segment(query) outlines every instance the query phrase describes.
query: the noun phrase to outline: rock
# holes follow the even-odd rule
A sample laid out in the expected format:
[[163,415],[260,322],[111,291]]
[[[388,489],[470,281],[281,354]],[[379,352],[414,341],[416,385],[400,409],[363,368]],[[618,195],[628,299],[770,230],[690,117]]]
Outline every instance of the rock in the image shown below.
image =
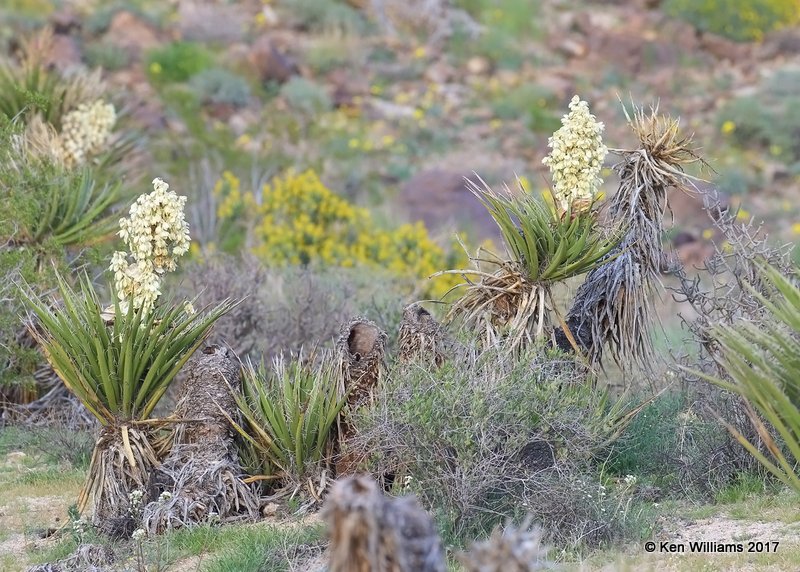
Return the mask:
[[52,42],[43,58],[44,63],[62,72],[82,64],[82,53],[77,41],[74,37],[67,35],[57,34],[52,37]]
[[159,45],[159,39],[154,27],[130,12],[123,10],[115,14],[103,39],[104,42],[127,51],[131,56],[132,60],[139,60],[144,52]]
[[435,84],[443,84],[452,81],[456,74],[456,70],[444,61],[437,61],[427,67],[424,73],[424,78],[428,81]]
[[732,62],[736,62],[741,61],[748,56],[750,49],[747,44],[734,42],[716,34],[708,33],[703,33],[700,38],[700,47],[720,60],[728,60]]
[[371,115],[391,121],[410,118],[414,117],[415,107],[406,105],[395,104],[395,103],[377,98],[372,98],[369,102],[369,111],[372,111]]
[[497,238],[497,232],[495,224],[486,210],[466,186],[464,178],[468,173],[438,169],[421,171],[404,183],[399,192],[398,201],[407,212],[411,220],[422,220],[428,229],[434,232],[450,228],[454,225],[461,229],[468,229],[473,238]]
[[53,28],[54,34],[68,34],[81,28],[81,19],[75,12],[67,8],[62,8],[51,15],[50,22]]
[[267,504],[262,508],[261,512],[264,517],[274,517],[277,513],[279,508],[278,504],[272,502]]
[[273,82],[284,83],[291,77],[299,73],[296,63],[277,49],[271,39],[268,35],[263,35],[256,39],[250,49],[248,59],[250,63],[254,68],[263,82]]
[[472,75],[486,75],[491,71],[492,67],[490,60],[488,58],[480,56],[474,56],[469,59],[466,64],[467,72]]
[[555,47],[558,52],[570,58],[581,58],[585,56],[588,50],[585,42],[575,37],[567,37],[558,42],[558,43]]
[[248,23],[247,12],[234,4],[209,3],[188,1],[180,1],[178,12],[178,28],[183,39],[193,41],[230,43],[242,40]]
[[773,59],[780,56],[794,56],[800,52],[800,29],[796,28],[786,28],[775,32],[768,35],[758,51],[759,58],[764,59]]
[[15,451],[7,454],[6,457],[7,461],[13,463],[18,463],[16,464],[22,463],[27,456],[25,452],[19,451]]
[[369,95],[369,81],[365,74],[346,68],[337,68],[328,74],[327,78],[327,82],[331,89],[331,97],[335,107],[351,106],[355,104],[355,98]]

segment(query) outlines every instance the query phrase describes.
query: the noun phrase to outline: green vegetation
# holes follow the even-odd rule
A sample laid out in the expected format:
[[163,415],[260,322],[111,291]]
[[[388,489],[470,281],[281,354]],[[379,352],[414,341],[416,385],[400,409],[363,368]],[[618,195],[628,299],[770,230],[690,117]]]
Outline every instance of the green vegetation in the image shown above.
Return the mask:
[[235,426],[246,441],[245,449],[254,473],[285,479],[289,482],[302,483],[307,476],[317,477],[322,469],[323,461],[331,457],[331,431],[345,402],[345,398],[339,396],[339,379],[328,355],[288,360],[276,357],[269,371],[262,362],[258,367],[248,364],[243,369],[242,395],[237,400],[246,423],[245,428]]
[[187,81],[197,74],[212,67],[213,61],[213,56],[206,48],[199,44],[190,42],[174,42],[164,47],[154,50],[148,56],[146,64],[148,73],[152,82],[157,85],[163,85],[175,82],[183,82]]
[[[800,12],[796,0],[566,3],[533,0],[209,2],[13,0],[0,7],[0,473],[0,569],[15,570],[68,557],[87,542],[113,549],[119,569],[224,571],[315,570],[325,563],[325,511],[335,480],[352,470],[367,471],[391,495],[414,494],[434,519],[455,572],[457,551],[504,525],[540,527],[551,560],[588,569],[738,569],[750,566],[792,569],[800,555],[796,532],[800,422],[800,292],[797,285],[800,250],[777,247],[800,237],[800,211],[794,199],[800,186],[800,77],[793,58]],[[230,450],[220,464],[181,460],[181,437],[206,430],[205,421],[167,414],[192,385],[180,384],[190,356],[206,342],[229,348],[243,362],[241,390],[224,431]],[[781,553],[658,561],[642,552],[642,540],[674,537],[679,529],[733,522],[733,541],[752,538],[756,518],[781,540]],[[341,325],[375,322],[389,337],[369,376],[350,377],[367,355]],[[205,473],[222,500],[194,506],[178,492],[187,467]],[[128,205],[133,190],[160,174],[186,197]],[[701,210],[719,197],[692,175],[706,176],[700,154],[713,165],[722,206]],[[614,93],[631,91],[639,107],[620,109]],[[131,252],[114,254],[108,284],[109,257],[119,237]],[[368,402],[346,406],[347,398],[365,389]],[[492,191],[519,173],[515,189]],[[567,105],[584,119],[558,118]],[[662,109],[645,112],[655,93]],[[714,35],[761,45],[734,45]]]
[[[763,324],[745,323],[715,328],[712,333],[722,348],[721,364],[731,381],[705,376],[710,381],[743,397],[749,405],[748,414],[768,452],[768,456],[731,425],[727,426],[737,439],[762,465],[787,485],[800,493],[800,475],[797,471],[797,461],[800,457],[800,343],[797,338],[800,333],[800,291],[792,277],[785,276],[773,268],[764,268],[763,277],[776,291],[774,299],[768,299],[760,294],[756,295],[768,312],[768,317]],[[767,423],[775,430],[770,432]]]
[[720,34],[739,41],[762,40],[765,34],[777,28],[797,24],[800,17],[796,0],[667,0],[664,7],[669,13],[687,20],[702,30]]

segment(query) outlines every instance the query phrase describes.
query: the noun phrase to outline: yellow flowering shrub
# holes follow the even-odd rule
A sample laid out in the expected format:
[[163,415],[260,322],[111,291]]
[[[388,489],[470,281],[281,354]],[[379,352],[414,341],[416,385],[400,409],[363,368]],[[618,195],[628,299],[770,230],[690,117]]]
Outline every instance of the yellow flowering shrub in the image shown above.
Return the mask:
[[667,12],[691,22],[700,29],[723,35],[739,41],[761,40],[765,33],[780,27],[796,25],[800,22],[800,0],[669,0],[664,4]]
[[[449,253],[430,238],[423,223],[407,224],[388,230],[378,228],[369,211],[353,205],[327,188],[312,170],[298,174],[291,172],[282,177],[277,177],[263,187],[258,195],[242,191],[239,179],[230,172],[223,173],[214,190],[217,201],[217,213],[222,230],[248,235],[248,243],[254,253],[268,265],[303,265],[318,264],[331,266],[380,268],[402,277],[412,277],[424,280],[439,270],[456,267],[462,268],[469,264],[466,255],[458,248]],[[459,275],[443,275],[425,284],[424,293],[431,296],[441,296],[462,280]],[[242,243],[243,239],[224,239],[231,243]]]

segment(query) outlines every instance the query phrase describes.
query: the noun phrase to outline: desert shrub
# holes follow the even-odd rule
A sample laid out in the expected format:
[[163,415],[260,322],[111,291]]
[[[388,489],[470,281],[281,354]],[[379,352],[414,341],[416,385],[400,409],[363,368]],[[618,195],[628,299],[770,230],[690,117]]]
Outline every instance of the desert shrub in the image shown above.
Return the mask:
[[211,53],[201,45],[196,43],[177,41],[157,49],[148,54],[146,62],[150,80],[157,84],[162,84],[187,81],[193,76],[212,67],[213,57]]
[[366,271],[361,268],[320,268],[288,266],[268,267],[253,256],[237,257],[219,255],[196,261],[188,267],[183,282],[188,291],[195,283],[208,285],[199,295],[196,304],[204,306],[226,296],[243,301],[217,322],[211,336],[211,342],[229,344],[241,359],[270,360],[281,353],[296,354],[305,348],[328,347],[338,335],[340,325],[355,315],[369,316],[389,331],[397,330],[405,297],[396,278],[388,274]]
[[615,445],[607,466],[609,471],[620,476],[631,474],[642,476],[667,496],[678,494],[691,497],[710,499],[744,474],[763,481],[765,476],[753,458],[745,452],[731,436],[720,430],[720,418],[740,428],[746,425],[746,414],[740,399],[729,392],[715,391],[709,395],[672,392],[659,395],[637,415]]
[[552,133],[560,126],[559,120],[556,114],[548,108],[552,95],[534,85],[525,84],[504,90],[492,99],[491,106],[496,117],[505,120],[523,118],[530,129],[535,132]]
[[800,20],[800,11],[796,0],[666,0],[664,9],[672,15],[686,20],[701,30],[720,34],[739,41],[761,40],[765,34],[779,27],[793,25]]
[[436,371],[421,363],[404,364],[389,371],[375,408],[360,411],[353,417],[357,432],[347,445],[348,451],[365,451],[366,463],[378,474],[389,475],[396,489],[413,491],[440,520],[445,537],[455,542],[482,537],[507,519],[532,514],[561,546],[596,545],[624,535],[632,504],[629,486],[604,481],[594,463],[618,432],[618,406],[610,408],[604,392],[593,390],[582,367],[571,358],[538,350],[521,355],[519,360],[509,360],[496,350],[480,352],[464,348]]
[[[673,295],[678,302],[686,302],[694,312],[693,320],[681,317],[695,344],[695,351],[677,356],[682,386],[693,394],[706,395],[704,399],[713,415],[731,430],[731,444],[717,450],[723,463],[718,463],[717,483],[729,484],[734,475],[725,466],[751,473],[757,473],[756,462],[750,451],[760,461],[770,454],[770,424],[777,419],[766,416],[760,420],[752,415],[752,405],[739,399],[751,395],[742,392],[751,370],[753,377],[765,375],[770,387],[778,382],[777,371],[761,370],[757,362],[742,367],[742,362],[731,362],[731,356],[736,354],[736,360],[756,357],[763,361],[770,351],[770,336],[775,334],[777,328],[785,328],[774,309],[792,298],[783,294],[778,286],[783,280],[772,280],[779,275],[791,276],[793,271],[789,259],[789,247],[774,245],[760,226],[738,220],[737,212],[721,207],[716,192],[710,191],[702,197],[711,222],[724,237],[697,276],[689,276],[683,267],[674,271],[680,282]],[[755,355],[747,355],[748,344],[736,339],[739,324],[743,336],[755,336],[749,341],[766,344],[749,348]],[[705,382],[713,379],[724,391],[709,389]],[[765,274],[763,268],[766,263],[776,269],[775,273]],[[735,441],[751,443],[748,449],[743,448]],[[781,368],[787,365],[778,361],[774,367]],[[737,363],[738,369],[729,367],[731,363]],[[728,331],[733,338],[725,338]],[[788,336],[784,343],[792,343]],[[733,340],[734,346],[725,346]]]
[[333,105],[331,98],[324,86],[307,79],[297,76],[293,76],[280,88],[280,94],[287,102],[291,107],[309,116],[314,116],[331,109]]
[[366,29],[366,21],[360,12],[341,0],[281,0],[280,4],[288,11],[301,27],[317,32],[324,31],[330,32],[337,31],[352,34],[362,32]]
[[[731,324],[721,323],[708,332],[719,348],[720,364],[727,375],[723,378],[704,376],[708,380],[743,397],[748,405],[748,417],[758,431],[760,442],[746,436],[734,426],[727,427],[736,438],[764,467],[789,486],[800,492],[800,476],[796,465],[800,457],[800,289],[797,284],[798,273],[797,269],[785,275],[775,268],[764,267],[760,277],[767,286],[776,289],[769,298],[751,286],[751,291],[764,308],[767,315],[757,323],[744,321]],[[768,455],[760,449],[761,441],[767,445]]]
[[203,71],[192,77],[190,83],[202,102],[207,103],[228,104],[239,107],[246,105],[250,97],[250,87],[245,79],[223,69],[216,68]]
[[127,67],[131,61],[131,55],[125,48],[106,42],[96,42],[84,46],[83,55],[88,66],[95,67],[100,67],[106,70],[115,71]]
[[13,427],[3,428],[3,437],[0,441],[0,454],[5,454],[17,450],[24,450],[36,455],[41,455],[48,464],[58,465],[66,462],[70,467],[78,469],[87,469],[90,460],[94,440],[89,430],[66,430],[62,427],[33,427],[29,428]]
[[771,154],[793,162],[800,161],[800,144],[797,139],[800,132],[800,98],[796,94],[783,96],[766,94],[736,98],[727,104],[720,110],[717,121],[723,133],[727,132],[733,141],[742,148],[758,148],[768,150]]
[[[431,239],[422,223],[405,224],[389,230],[378,229],[369,211],[355,206],[326,187],[313,171],[298,174],[290,172],[263,186],[258,197],[254,192],[242,190],[240,180],[231,173],[225,173],[215,188],[221,233],[240,233],[242,243],[251,242],[253,254],[269,265],[361,267],[424,279],[450,264],[459,262],[457,251],[449,254]],[[461,277],[451,275],[438,278],[422,286],[426,293],[439,296],[447,292]]]
[[499,2],[484,0],[461,0],[455,5],[463,9],[483,27],[477,38],[463,25],[450,39],[451,52],[463,56],[478,55],[487,57],[500,67],[515,69],[519,67],[525,59],[522,38],[536,35],[540,29],[536,19],[539,3],[528,0],[503,0]]

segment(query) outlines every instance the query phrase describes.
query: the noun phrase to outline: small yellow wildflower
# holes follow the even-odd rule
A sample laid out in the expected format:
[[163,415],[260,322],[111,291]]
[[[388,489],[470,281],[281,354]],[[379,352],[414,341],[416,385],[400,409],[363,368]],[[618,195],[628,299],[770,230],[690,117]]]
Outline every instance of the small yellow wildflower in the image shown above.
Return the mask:
[[722,134],[727,135],[728,135],[734,132],[736,128],[736,124],[732,121],[730,120],[726,120],[722,125],[721,130]]
[[415,49],[413,53],[413,57],[416,59],[421,59],[425,57],[426,55],[426,49],[424,46],[420,46]]
[[800,235],[800,222],[799,222],[792,224],[792,230],[793,234],[798,235]]
[[709,228],[702,231],[702,237],[707,240],[709,240],[713,238],[714,234],[714,230]]
[[152,74],[156,75],[160,74],[163,70],[161,64],[158,62],[152,62],[149,67],[149,70]]
[[748,211],[744,209],[740,209],[737,213],[736,219],[740,221],[745,221],[750,219],[752,214]]
[[382,86],[376,84],[371,86],[370,87],[370,93],[373,95],[379,95],[384,92]]

